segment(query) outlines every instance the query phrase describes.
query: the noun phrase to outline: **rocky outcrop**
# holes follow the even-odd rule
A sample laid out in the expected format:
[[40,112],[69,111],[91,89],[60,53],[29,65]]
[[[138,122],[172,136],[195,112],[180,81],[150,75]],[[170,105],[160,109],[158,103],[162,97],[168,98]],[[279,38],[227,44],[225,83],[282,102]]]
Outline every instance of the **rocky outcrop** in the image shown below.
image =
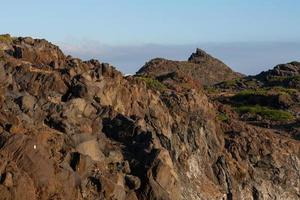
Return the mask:
[[139,75],[154,77],[176,72],[177,73],[181,73],[192,78],[192,79],[197,81],[203,85],[212,85],[220,82],[237,78],[242,77],[243,75],[232,70],[229,67],[219,60],[211,56],[202,50],[198,48],[195,53],[193,53],[187,61],[173,61],[159,58],[151,60],[144,65],[137,73]]
[[215,85],[207,90],[212,92],[209,96],[224,104],[228,104],[240,111],[240,119],[249,123],[264,127],[275,129],[277,131],[281,134],[288,135],[298,140],[300,135],[299,123],[300,109],[299,103],[300,97],[300,78],[299,74],[300,68],[299,62],[293,62],[277,65],[274,68],[254,76],[249,76],[238,79],[223,82]]
[[242,122],[233,114],[230,122],[220,122],[217,114],[226,108],[212,104],[197,81],[181,72],[157,75],[157,81],[165,87],[156,90],[151,80],[133,76],[125,77],[110,65],[94,60],[84,61],[63,55],[57,47],[43,40],[36,40],[29,38],[12,38],[8,41],[1,42],[0,80],[0,199],[115,199],[119,200],[154,199],[265,199],[299,199],[300,177],[299,142],[288,137],[278,135],[271,130],[253,126]]
[[263,72],[256,76],[256,77],[260,78],[264,77],[265,78],[272,76],[283,77],[288,77],[299,76],[300,74],[300,63],[295,61],[293,62],[292,62],[284,64],[280,64],[276,66],[272,69],[265,72]]

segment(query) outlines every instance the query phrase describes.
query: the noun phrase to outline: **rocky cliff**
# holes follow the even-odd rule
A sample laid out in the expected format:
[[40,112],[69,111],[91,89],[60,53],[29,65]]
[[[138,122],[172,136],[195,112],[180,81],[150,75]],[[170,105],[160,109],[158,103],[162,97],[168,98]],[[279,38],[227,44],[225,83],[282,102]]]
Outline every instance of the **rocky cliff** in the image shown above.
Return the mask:
[[[137,76],[125,77],[110,65],[94,60],[84,61],[64,55],[58,47],[46,41],[29,38],[13,38],[8,35],[0,36],[0,194],[0,199],[67,199],[115,199],[119,200],[152,199],[174,200],[179,199],[191,200],[196,199],[300,199],[300,146],[298,141],[289,136],[278,134],[276,130],[254,125],[242,120],[227,104],[213,100],[201,86],[198,80],[183,71],[153,74],[153,77]],[[193,65],[201,61],[192,56],[189,62]],[[220,117],[220,113],[228,115],[229,120]]]

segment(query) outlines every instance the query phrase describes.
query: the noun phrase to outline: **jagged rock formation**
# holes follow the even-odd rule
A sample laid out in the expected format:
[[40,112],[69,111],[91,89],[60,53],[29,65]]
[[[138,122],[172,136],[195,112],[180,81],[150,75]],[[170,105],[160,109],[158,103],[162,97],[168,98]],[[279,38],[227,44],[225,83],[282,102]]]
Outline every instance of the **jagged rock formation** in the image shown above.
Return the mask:
[[[276,134],[271,130],[250,125],[242,121],[224,105],[211,103],[197,81],[181,72],[157,75],[158,81],[134,76],[125,77],[111,66],[95,60],[85,61],[64,55],[57,46],[51,44],[44,40],[36,40],[29,38],[9,38],[0,42],[0,199],[113,199],[121,200],[150,199],[181,199],[298,199],[300,195],[300,153],[299,141]],[[231,113],[229,122],[223,122],[217,117],[220,111]]]
[[270,86],[274,87],[274,86],[278,87],[291,88],[300,89],[300,63],[295,61],[288,63],[284,64],[280,64],[274,67],[274,68],[267,71],[261,72],[260,74],[253,76],[247,76],[242,78],[238,78],[227,81],[224,81],[220,83],[216,84],[216,87],[223,89],[237,89],[235,90],[254,88],[266,87]]
[[285,64],[281,64],[276,66],[272,69],[267,71],[268,72],[263,72],[256,76],[256,77],[261,78],[265,78],[273,76],[282,77],[288,77],[299,76],[300,74],[300,63],[295,61],[290,63]]
[[137,73],[137,74],[145,76],[155,77],[175,72],[185,74],[183,75],[191,77],[196,80],[203,85],[212,85],[220,82],[237,78],[244,76],[239,73],[232,71],[229,67],[219,60],[213,57],[202,50],[198,48],[195,53],[193,53],[187,61],[174,61],[158,58],[152,60],[146,63]]

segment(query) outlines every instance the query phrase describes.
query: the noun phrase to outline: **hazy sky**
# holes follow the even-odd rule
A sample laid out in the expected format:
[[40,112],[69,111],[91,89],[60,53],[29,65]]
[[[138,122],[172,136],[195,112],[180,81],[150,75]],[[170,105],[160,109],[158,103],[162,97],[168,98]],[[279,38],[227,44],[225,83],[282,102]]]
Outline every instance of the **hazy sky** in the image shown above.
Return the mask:
[[136,71],[144,62],[153,57],[165,57],[175,59],[186,59],[196,47],[203,48],[222,60],[236,70],[245,73],[255,73],[261,70],[269,68],[278,63],[294,60],[300,60],[300,1],[296,0],[154,0],[56,0],[49,1],[32,0],[1,0],[0,33],[9,33],[15,36],[29,36],[43,38],[61,46],[64,51],[84,58],[94,57],[113,64],[125,73]]

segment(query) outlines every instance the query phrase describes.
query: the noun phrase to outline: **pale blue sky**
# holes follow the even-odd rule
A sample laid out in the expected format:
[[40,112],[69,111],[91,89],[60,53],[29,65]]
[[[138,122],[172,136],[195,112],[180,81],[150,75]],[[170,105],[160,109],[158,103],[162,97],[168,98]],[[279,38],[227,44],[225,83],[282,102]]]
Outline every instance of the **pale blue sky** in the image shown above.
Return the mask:
[[[42,1],[38,0],[1,0],[0,33],[9,33],[15,36],[29,36],[46,39],[61,46],[65,51],[85,58],[94,57],[110,62],[126,73],[136,71],[146,60],[137,59],[137,56],[147,59],[153,56],[158,57],[168,56],[174,59],[184,59],[193,51],[196,46],[208,50],[217,57],[222,58],[236,70],[246,73],[254,73],[263,67],[268,68],[273,65],[272,56],[276,62],[283,62],[299,58],[300,46],[300,1],[294,0],[179,0],[62,0]],[[122,60],[118,49],[122,49],[123,53],[127,58]],[[228,52],[235,48],[236,54]],[[257,54],[250,51],[258,51],[262,53]],[[280,48],[284,44],[284,50],[274,48]],[[236,45],[241,47],[237,52]],[[148,49],[149,45],[156,48]],[[278,60],[278,55],[283,56]]]

